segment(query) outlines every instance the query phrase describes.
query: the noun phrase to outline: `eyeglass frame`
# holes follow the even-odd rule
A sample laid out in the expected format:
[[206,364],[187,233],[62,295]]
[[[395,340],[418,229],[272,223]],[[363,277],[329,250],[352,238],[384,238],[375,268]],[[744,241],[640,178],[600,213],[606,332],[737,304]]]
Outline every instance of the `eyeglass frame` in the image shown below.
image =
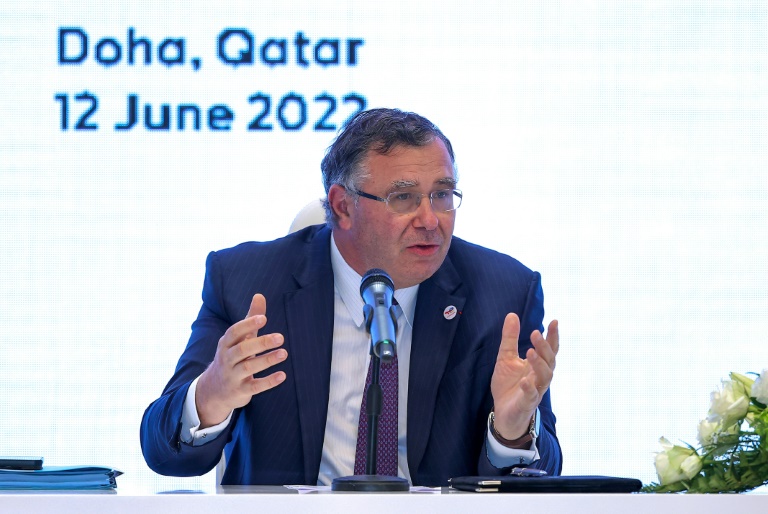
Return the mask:
[[[436,212],[449,212],[457,210],[461,205],[463,198],[463,193],[460,189],[454,188],[447,188],[441,189],[427,193],[412,193],[408,191],[394,191],[388,194],[386,198],[373,195],[357,189],[347,188],[353,193],[365,198],[385,203],[389,211],[395,214],[402,215],[409,214],[418,210],[422,199],[427,196],[430,201],[430,206],[434,211],[433,194],[441,192],[450,191],[453,196],[457,196],[459,199],[459,204],[452,209],[435,211]],[[408,193],[419,196],[418,197],[415,210],[404,212],[397,212],[390,207],[389,199],[392,195],[401,194],[404,193]]]

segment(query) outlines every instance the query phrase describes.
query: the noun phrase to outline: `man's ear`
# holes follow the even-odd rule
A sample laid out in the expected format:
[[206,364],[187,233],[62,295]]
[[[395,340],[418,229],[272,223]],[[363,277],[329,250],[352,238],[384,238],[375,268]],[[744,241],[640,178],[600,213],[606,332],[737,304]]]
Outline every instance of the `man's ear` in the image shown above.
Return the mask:
[[338,184],[335,184],[330,187],[328,194],[328,199],[330,207],[336,219],[337,227],[343,230],[347,230],[352,227],[351,217],[350,217],[352,201],[344,187]]

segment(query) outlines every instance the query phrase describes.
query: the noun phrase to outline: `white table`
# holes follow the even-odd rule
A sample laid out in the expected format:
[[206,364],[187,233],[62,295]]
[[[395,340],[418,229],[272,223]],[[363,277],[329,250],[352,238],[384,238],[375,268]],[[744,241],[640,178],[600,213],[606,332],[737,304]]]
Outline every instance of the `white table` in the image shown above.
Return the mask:
[[211,514],[221,512],[234,512],[246,514],[256,512],[285,513],[338,513],[343,512],[401,514],[408,512],[429,513],[462,513],[481,514],[503,512],[542,513],[618,513],[622,514],[647,513],[717,513],[732,512],[755,513],[768,512],[768,491],[761,490],[756,494],[734,495],[657,495],[635,494],[510,494],[466,493],[443,488],[439,493],[389,493],[385,494],[317,492],[303,494],[281,487],[251,486],[225,486],[207,491],[161,491],[157,492],[120,488],[114,491],[74,492],[0,492],[0,513],[32,513],[49,512],[78,514],[95,512],[114,513]]

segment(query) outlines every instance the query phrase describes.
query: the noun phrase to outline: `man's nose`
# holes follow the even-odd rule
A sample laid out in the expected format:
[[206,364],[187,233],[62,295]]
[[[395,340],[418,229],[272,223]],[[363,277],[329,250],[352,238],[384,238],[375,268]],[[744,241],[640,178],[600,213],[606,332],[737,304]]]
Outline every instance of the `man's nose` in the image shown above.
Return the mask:
[[415,226],[424,228],[428,230],[435,230],[439,223],[439,221],[433,209],[431,201],[428,196],[422,196],[415,212],[414,222]]

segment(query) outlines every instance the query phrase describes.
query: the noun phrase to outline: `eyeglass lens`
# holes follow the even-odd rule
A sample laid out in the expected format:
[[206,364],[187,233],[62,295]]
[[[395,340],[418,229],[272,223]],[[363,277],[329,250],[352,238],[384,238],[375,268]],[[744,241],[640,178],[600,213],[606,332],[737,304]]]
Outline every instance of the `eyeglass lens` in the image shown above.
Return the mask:
[[[407,213],[415,211],[418,207],[422,199],[426,195],[408,192],[395,192],[388,195],[388,205],[395,213]],[[450,211],[458,208],[461,203],[461,194],[453,189],[433,191],[428,195],[431,200],[432,206],[435,211]]]

